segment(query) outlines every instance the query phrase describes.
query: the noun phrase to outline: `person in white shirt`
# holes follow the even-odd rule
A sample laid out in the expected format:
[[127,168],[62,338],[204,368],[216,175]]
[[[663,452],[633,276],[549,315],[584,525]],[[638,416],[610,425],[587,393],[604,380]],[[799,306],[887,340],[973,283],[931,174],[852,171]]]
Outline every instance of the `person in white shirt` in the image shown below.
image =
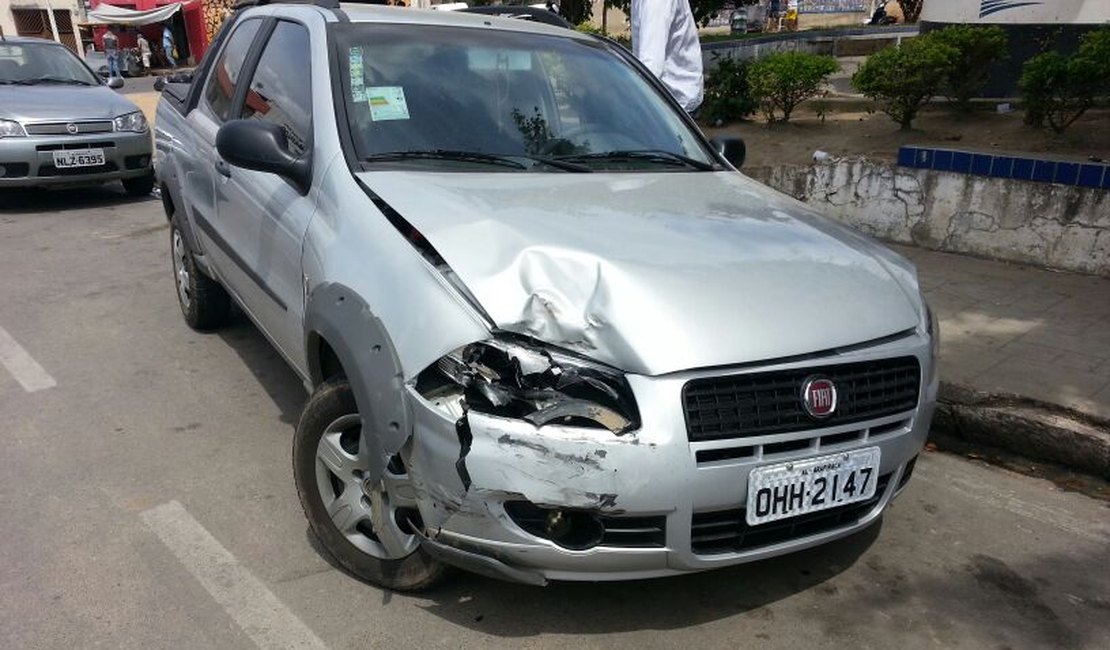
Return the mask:
[[695,22],[688,0],[632,0],[631,9],[632,42],[634,55],[654,74],[661,80],[681,106],[689,113],[693,113],[702,103],[704,89],[702,55]]
[[151,58],[151,51],[149,43],[143,34],[139,31],[137,38],[137,46],[139,50],[144,70],[149,71]]

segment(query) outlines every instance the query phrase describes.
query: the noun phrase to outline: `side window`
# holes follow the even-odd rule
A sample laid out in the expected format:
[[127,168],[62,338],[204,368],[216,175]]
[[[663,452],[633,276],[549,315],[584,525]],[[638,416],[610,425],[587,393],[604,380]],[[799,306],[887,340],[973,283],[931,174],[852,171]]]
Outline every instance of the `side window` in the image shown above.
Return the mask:
[[235,29],[212,69],[205,88],[205,98],[212,113],[220,121],[226,121],[235,92],[235,86],[247,54],[258,30],[262,23],[261,19],[250,19],[239,24]]
[[270,122],[280,127],[286,134],[289,154],[300,157],[307,149],[311,139],[311,81],[309,33],[305,27],[294,23],[281,21],[276,26],[260,58],[243,106],[241,117]]

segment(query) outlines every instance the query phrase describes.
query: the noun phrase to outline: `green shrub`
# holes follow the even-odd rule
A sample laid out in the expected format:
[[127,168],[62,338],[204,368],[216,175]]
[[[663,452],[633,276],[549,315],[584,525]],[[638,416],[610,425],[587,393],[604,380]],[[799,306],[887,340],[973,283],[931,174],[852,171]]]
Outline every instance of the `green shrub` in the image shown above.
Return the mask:
[[1025,122],[1038,127],[1046,124],[1057,133],[1061,133],[1093,105],[1097,90],[1087,61],[1079,55],[1067,56],[1053,50],[1034,56],[1024,64],[1019,84],[1025,103]]
[[869,57],[852,77],[852,84],[866,96],[878,102],[881,110],[887,114],[905,130],[909,130],[916,115],[939,91],[943,83],[951,61],[957,56],[956,49],[946,44],[924,36],[901,42],[899,46],[884,49]]
[[1078,55],[1083,60],[1083,64],[1089,68],[1089,77],[1095,87],[1095,93],[1105,101],[1110,100],[1110,27],[1105,27],[1089,32],[1082,37]]
[[970,110],[970,100],[983,86],[987,80],[990,69],[995,63],[1008,58],[1007,39],[1006,33],[999,26],[985,26],[953,25],[927,34],[924,38],[929,38],[951,47],[956,51],[956,55],[949,64],[942,89],[943,93],[962,111]]
[[757,107],[757,101],[752,95],[749,83],[749,63],[743,60],[717,56],[715,60],[715,66],[705,77],[704,99],[699,112],[702,119],[707,123],[716,125],[742,119],[753,113]]
[[759,101],[759,105],[768,123],[788,122],[793,111],[802,102],[818,95],[829,76],[839,70],[839,65],[833,57],[794,51],[771,54],[756,61],[750,68],[749,77],[752,93]]

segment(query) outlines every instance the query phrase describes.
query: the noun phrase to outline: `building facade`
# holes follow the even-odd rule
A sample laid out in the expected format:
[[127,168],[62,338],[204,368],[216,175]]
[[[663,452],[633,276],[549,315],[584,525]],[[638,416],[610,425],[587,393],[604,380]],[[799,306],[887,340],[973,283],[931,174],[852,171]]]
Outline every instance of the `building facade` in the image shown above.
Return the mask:
[[15,35],[39,37],[59,41],[77,52],[82,51],[78,27],[83,17],[83,8],[79,0],[0,0],[0,29],[6,35]]

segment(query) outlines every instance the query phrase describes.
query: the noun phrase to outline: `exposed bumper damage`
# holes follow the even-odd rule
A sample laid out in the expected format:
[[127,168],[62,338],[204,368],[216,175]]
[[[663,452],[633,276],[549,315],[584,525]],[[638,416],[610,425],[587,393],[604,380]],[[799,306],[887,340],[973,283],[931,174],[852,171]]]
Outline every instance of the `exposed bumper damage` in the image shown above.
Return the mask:
[[[882,473],[889,481],[871,510],[855,524],[765,547],[714,555],[699,554],[691,548],[691,518],[697,513],[743,507],[749,470],[777,459],[757,457],[707,463],[697,460],[698,451],[720,448],[731,441],[691,442],[687,439],[680,395],[684,384],[699,373],[682,373],[661,377],[628,376],[625,385],[611,386],[614,377],[595,378],[600,385],[577,386],[579,402],[602,404],[613,413],[587,410],[552,418],[536,416],[567,397],[583,379],[580,367],[564,373],[551,370],[560,365],[517,341],[480,350],[460,350],[421,374],[408,388],[414,431],[407,448],[409,472],[417,497],[428,552],[474,572],[537,585],[553,579],[600,580],[662,576],[731,565],[814,546],[854,532],[872,523],[902,486],[900,477],[925,442],[937,384],[922,386],[921,409],[880,423],[886,433],[866,442],[882,449]],[[611,526],[631,521],[638,530],[656,530],[636,544],[622,546],[609,536]],[[864,352],[860,356],[888,356],[894,346],[913,353],[928,364],[928,341],[918,339]],[[865,426],[859,424],[764,437],[767,444],[845,432]],[[795,455],[813,456],[816,446]]]

